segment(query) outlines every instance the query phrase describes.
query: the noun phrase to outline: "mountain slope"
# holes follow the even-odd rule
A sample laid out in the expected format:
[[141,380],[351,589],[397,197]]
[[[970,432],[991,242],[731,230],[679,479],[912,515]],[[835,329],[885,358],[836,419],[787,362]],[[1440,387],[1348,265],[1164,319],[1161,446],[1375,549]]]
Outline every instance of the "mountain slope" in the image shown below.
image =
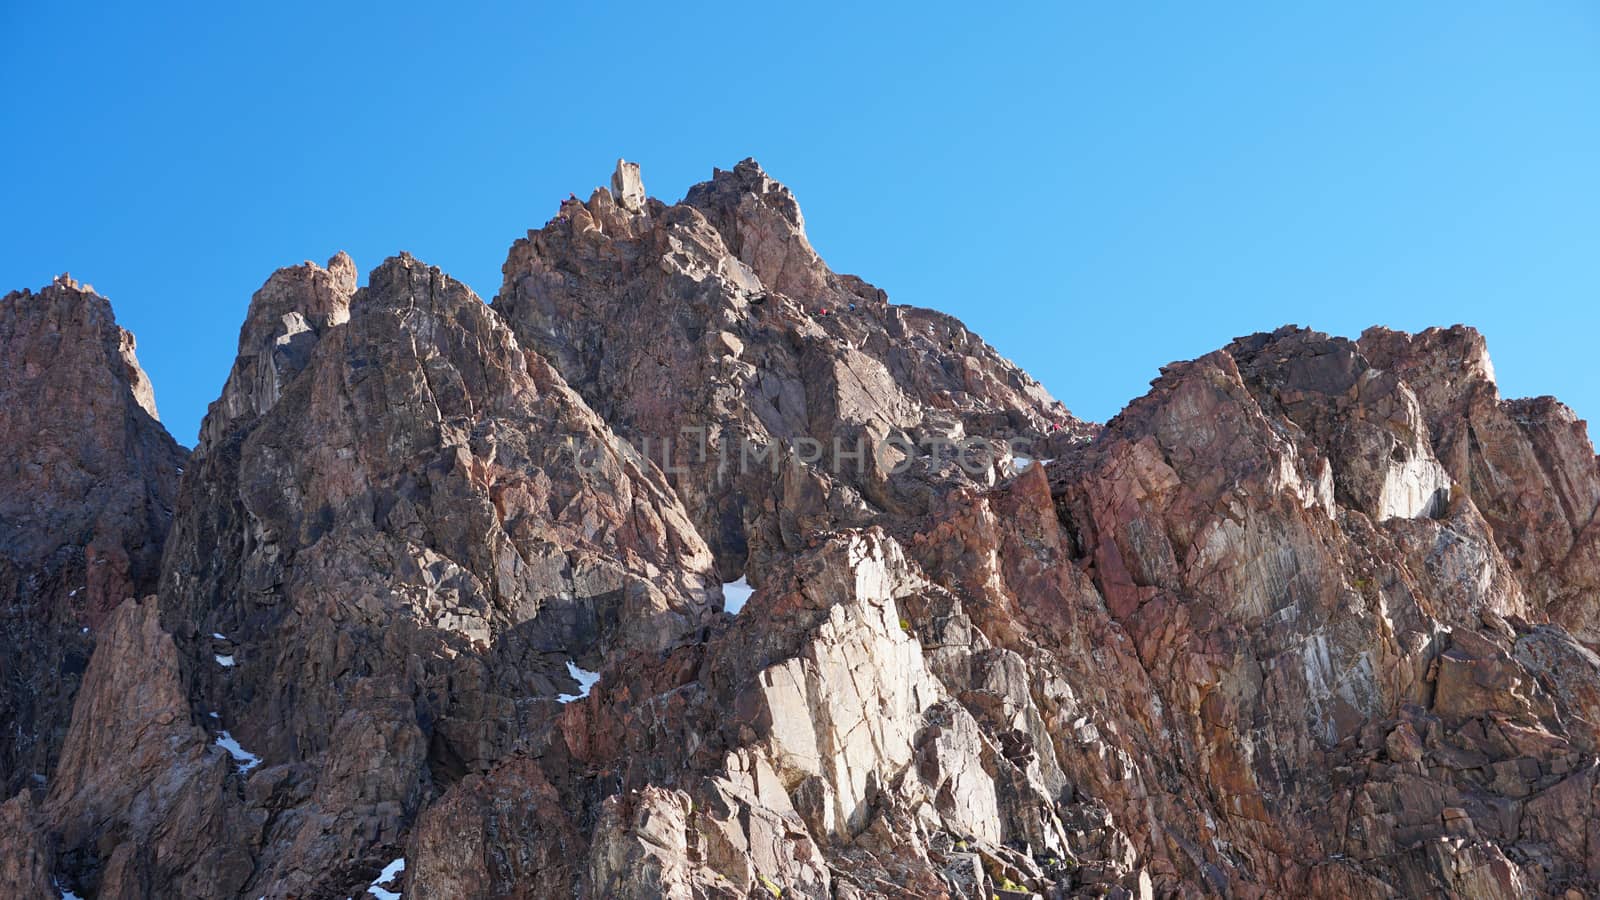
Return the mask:
[[748,160],[691,189],[684,202],[670,207],[644,197],[637,167],[620,162],[610,191],[598,189],[587,203],[568,200],[555,220],[512,246],[495,306],[526,345],[541,352],[619,433],[668,472],[730,580],[761,561],[802,547],[806,531],[926,514],[935,496],[954,483],[993,482],[1003,448],[962,467],[955,447],[969,437],[1043,447],[1086,437],[1093,429],[1073,417],[1040,386],[948,315],[889,303],[885,294],[860,279],[831,272],[810,248],[797,202],[788,190]]
[[0,298],[0,429],[7,451],[0,460],[0,631],[6,650],[0,661],[0,786],[8,797],[29,784],[41,784],[53,768],[70,716],[74,694],[102,625],[113,608],[127,598],[154,590],[159,574],[159,562],[187,452],[174,442],[158,421],[151,386],[135,358],[133,336],[117,326],[108,301],[64,275],[37,293],[22,290]]
[[[861,279],[832,272],[811,249],[794,195],[746,160],[669,206],[646,196],[636,166],[512,245],[494,305],[405,254],[383,262],[360,288],[349,257],[279,270],[251,300],[234,367],[183,476],[170,531],[151,598],[112,601],[47,786],[23,784],[0,810],[1,886],[36,891],[47,876],[92,897],[347,897],[378,880],[412,898],[584,897],[1585,896],[1600,889],[1600,656],[1596,656],[1600,467],[1582,424],[1555,400],[1502,401],[1481,335],[1460,327],[1408,335],[1374,328],[1355,342],[1289,326],[1165,368],[1149,390],[1104,427],[1082,422],[953,318],[896,304]],[[721,582],[755,587],[742,609],[723,605]],[[32,325],[6,344],[38,342]]]

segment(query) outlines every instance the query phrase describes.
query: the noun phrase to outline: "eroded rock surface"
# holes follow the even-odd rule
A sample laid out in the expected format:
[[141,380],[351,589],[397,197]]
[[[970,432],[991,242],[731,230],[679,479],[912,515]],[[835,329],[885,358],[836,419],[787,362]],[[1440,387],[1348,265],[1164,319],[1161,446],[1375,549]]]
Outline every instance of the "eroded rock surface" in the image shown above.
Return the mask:
[[0,856],[0,895],[12,897],[49,897],[54,889],[52,851],[46,832],[30,793],[22,792],[0,805],[0,847],[5,850]]
[[259,840],[260,817],[251,818],[238,804],[229,755],[199,724],[184,684],[178,651],[170,635],[162,627],[155,599],[125,601],[114,613],[87,672],[45,808],[45,816],[59,845],[63,867],[82,876],[73,880],[95,896],[136,897],[166,893],[178,896],[237,896],[251,875],[253,851]]
[[1374,327],[1360,337],[1363,353],[1414,385],[1437,457],[1494,528],[1496,540],[1521,582],[1547,615],[1594,647],[1600,640],[1600,522],[1600,466],[1583,422],[1555,398],[1501,400],[1483,335],[1459,326],[1449,329],[1432,329],[1414,336]]
[[[1288,326],[1164,368],[1149,391],[1103,427],[1082,423],[952,318],[905,306],[817,258],[794,195],[747,160],[669,206],[646,196],[638,166],[620,162],[610,184],[513,245],[493,309],[441,272],[402,254],[358,281],[348,256],[278,271],[251,301],[235,364],[186,472],[155,598],[114,604],[48,789],[0,805],[1,887],[59,882],[101,897],[353,897],[386,871],[407,898],[837,898],[1591,896],[1600,891],[1600,681],[1595,540],[1600,471],[1583,425],[1554,400],[1502,401],[1482,338],[1467,328],[1343,339]],[[719,581],[755,586],[736,615],[719,610]],[[997,443],[975,466],[953,447],[972,436]]]
[[[666,469],[728,580],[804,545],[808,535],[842,525],[870,525],[926,513],[934,496],[958,483],[993,483],[1011,452],[997,445],[1014,440],[1042,457],[1093,433],[1031,379],[948,315],[889,303],[885,293],[857,277],[832,273],[811,248],[796,198],[750,159],[693,188],[682,203],[637,202],[638,168],[620,162],[613,192],[598,188],[588,202],[567,201],[554,221],[512,246],[496,306],[526,345],[543,353],[634,448]],[[995,441],[997,448],[963,466],[956,445],[968,437]]]
[[[229,734],[263,761],[241,790],[247,805],[268,815],[251,891],[292,895],[359,880],[391,857],[421,807],[446,785],[503,757],[572,685],[567,664],[594,666],[603,654],[668,647],[698,629],[716,592],[709,553],[659,473],[624,459],[605,425],[539,356],[528,352],[469,289],[406,255],[383,263],[357,291],[347,258],[280,271],[257,295],[241,336],[241,359],[209,418],[179,505],[161,593],[164,617],[184,650],[196,696]],[[580,467],[572,440],[599,449]]]
[[158,423],[152,389],[134,354],[134,337],[116,324],[108,301],[64,275],[39,292],[19,291],[0,298],[0,432],[6,444],[0,459],[0,708],[0,790],[8,798],[21,788],[39,788],[52,769],[71,716],[71,704],[103,621],[121,601],[153,591],[186,453]]

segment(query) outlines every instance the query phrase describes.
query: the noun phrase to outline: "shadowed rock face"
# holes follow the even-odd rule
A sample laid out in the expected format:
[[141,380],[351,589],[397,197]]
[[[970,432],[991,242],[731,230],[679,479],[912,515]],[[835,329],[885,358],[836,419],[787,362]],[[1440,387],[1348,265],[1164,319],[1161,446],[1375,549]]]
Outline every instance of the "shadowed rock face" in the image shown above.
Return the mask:
[[178,650],[162,626],[154,599],[125,602],[114,612],[85,677],[58,769],[44,809],[64,869],[92,872],[97,878],[79,881],[103,896],[236,896],[249,879],[261,824],[237,802],[228,755],[195,720],[183,681]]
[[[348,257],[278,271],[250,304],[236,362],[184,478],[155,596],[108,613],[48,791],[22,792],[0,807],[0,891],[35,892],[51,878],[101,897],[353,897],[398,857],[406,870],[388,885],[412,898],[1229,896],[1592,896],[1600,886],[1600,665],[1592,543],[1600,470],[1581,423],[1553,400],[1500,401],[1481,336],[1466,329],[1342,339],[1292,327],[1242,338],[1197,360],[1168,365],[1146,394],[1103,427],[1081,423],[951,318],[890,303],[862,280],[830,272],[810,247],[795,198],[748,160],[668,206],[647,197],[636,165],[513,246],[495,307],[408,255],[385,261],[360,288]],[[1039,465],[1019,465],[1005,453],[972,470],[925,450],[965,435],[1027,439]],[[840,468],[791,444],[894,440],[913,456]],[[626,443],[681,437],[704,427],[707,456],[635,452]],[[721,449],[772,448],[779,465],[727,472]],[[717,612],[717,576],[757,587],[737,616]]]
[[0,786],[8,796],[50,774],[70,717],[72,700],[103,620],[120,601],[155,589],[163,540],[170,522],[179,477],[187,454],[159,424],[150,384],[135,358],[133,336],[116,325],[109,302],[64,275],[38,293],[18,291],[0,298],[0,432],[6,444],[0,463],[0,643]]

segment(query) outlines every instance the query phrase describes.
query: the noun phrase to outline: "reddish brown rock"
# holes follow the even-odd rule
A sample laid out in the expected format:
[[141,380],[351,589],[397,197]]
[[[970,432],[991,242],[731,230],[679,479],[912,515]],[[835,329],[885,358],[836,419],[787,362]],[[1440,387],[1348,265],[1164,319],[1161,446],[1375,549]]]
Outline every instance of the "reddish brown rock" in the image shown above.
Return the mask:
[[431,797],[467,773],[486,771],[556,710],[555,695],[575,691],[568,664],[596,667],[604,654],[668,649],[700,628],[716,590],[709,553],[658,471],[624,456],[604,423],[467,288],[406,255],[385,262],[356,293],[347,259],[282,270],[257,294],[241,336],[241,358],[205,425],[172,533],[160,602],[188,665],[197,705],[264,762],[250,777],[245,798],[267,821],[250,891],[289,895],[357,887],[397,852],[417,813]]
[[352,258],[342,252],[329,260],[326,269],[309,262],[277,271],[252,298],[245,323],[241,326],[238,353],[220,398],[212,404],[203,425],[201,444],[212,445],[225,441],[242,420],[252,420],[269,412],[298,374],[310,363],[313,348],[328,330],[349,320],[350,301],[357,288],[357,271]]
[[427,810],[418,821],[408,850],[407,889],[412,896],[432,896],[479,900],[557,896],[571,891],[578,882],[589,841],[580,823],[535,762],[521,758],[509,760],[483,777],[471,776]]
[[[1216,856],[1192,849],[1173,861],[1182,882],[1221,876],[1231,892],[1288,891],[1306,872],[1288,860],[1322,859],[1361,872],[1329,892],[1382,897],[1382,884],[1408,885],[1408,892],[1542,893],[1588,882],[1585,858],[1573,843],[1527,827],[1525,804],[1560,775],[1594,764],[1581,750],[1595,735],[1586,718],[1558,714],[1561,704],[1584,706],[1597,669],[1556,640],[1518,658],[1519,643],[1551,632],[1504,621],[1500,615],[1547,616],[1541,595],[1523,583],[1497,528],[1464,491],[1428,499],[1441,483],[1422,391],[1376,366],[1354,344],[1287,329],[1238,341],[1225,352],[1173,366],[1090,447],[1056,472],[1064,515],[1111,615],[1136,645],[1182,771],[1197,773],[1206,823],[1229,850]],[[1334,830],[1314,810],[1346,810]],[[1546,662],[1556,655],[1575,663],[1559,674]],[[1180,815],[1158,814],[1167,828],[1183,828]]]
[[260,823],[240,809],[229,754],[197,724],[184,685],[177,648],[160,623],[156,602],[151,598],[123,603],[109,621],[86,674],[45,809],[45,817],[57,839],[64,868],[73,871],[73,880],[94,896],[144,897],[167,893],[190,897],[236,896],[250,878]]
[[1460,488],[1481,510],[1522,585],[1543,612],[1593,648],[1600,642],[1600,519],[1600,464],[1582,421],[1556,399],[1501,400],[1483,335],[1458,325],[1450,329],[1431,329],[1415,336],[1375,327],[1361,336],[1362,352],[1415,386],[1436,454]]
[[0,897],[52,897],[56,888],[52,876],[53,862],[52,849],[39,814],[30,793],[23,792],[0,805],[0,866]]
[[[1586,642],[1596,614],[1587,542],[1597,494],[1593,450],[1580,425],[1551,401],[1501,402],[1474,332],[1369,333],[1356,343],[1289,326],[1171,367],[1104,429],[1080,423],[953,319],[903,306],[817,258],[792,194],[746,161],[670,207],[646,197],[636,166],[513,247],[495,309],[409,256],[385,262],[358,291],[349,259],[279,271],[253,300],[230,381],[208,417],[169,538],[158,605],[127,603],[94,660],[44,816],[22,796],[0,811],[0,841],[24,855],[0,876],[28,883],[50,868],[98,896],[352,896],[402,855],[406,872],[388,885],[415,897],[971,897],[1586,896],[1600,891],[1600,659]],[[911,451],[842,470],[802,449],[801,441],[897,441]],[[1034,466],[1005,451],[971,469],[932,444],[975,435],[1034,441]],[[678,437],[704,425],[708,459],[628,452],[623,439]],[[716,614],[713,569],[756,585],[738,615]],[[758,469],[725,473],[717,453],[746,441],[771,453]],[[595,669],[599,683],[579,689],[569,665]]]
[[133,335],[117,326],[108,301],[64,275],[39,292],[19,291],[0,298],[0,433],[6,452],[0,455],[0,610],[0,640],[6,648],[0,659],[0,794],[7,798],[24,786],[38,787],[49,776],[71,715],[71,702],[103,621],[122,600],[153,591],[186,453],[158,423],[152,389],[135,356]]
[[[856,277],[832,273],[810,247],[797,201],[750,159],[693,188],[681,204],[635,203],[599,189],[587,203],[567,201],[560,217],[512,246],[495,306],[527,345],[547,357],[619,434],[664,468],[714,551],[723,577],[731,581],[751,565],[757,579],[768,558],[802,548],[812,532],[927,512],[930,497],[954,485],[994,481],[1001,453],[964,471],[954,445],[967,437],[1026,440],[1039,447],[1081,439],[1093,430],[953,318],[928,310],[890,304],[885,293]],[[617,182],[633,191],[638,171],[622,163]]]

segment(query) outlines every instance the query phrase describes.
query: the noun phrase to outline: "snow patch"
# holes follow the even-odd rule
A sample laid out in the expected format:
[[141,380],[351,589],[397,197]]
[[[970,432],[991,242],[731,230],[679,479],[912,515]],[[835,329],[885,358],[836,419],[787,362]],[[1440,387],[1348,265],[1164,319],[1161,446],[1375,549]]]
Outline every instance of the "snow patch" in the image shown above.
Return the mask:
[[226,636],[220,633],[213,632],[212,637],[219,640],[229,640]]
[[752,595],[754,590],[747,582],[747,578],[742,576],[736,581],[725,583],[723,587],[725,610],[731,614],[738,614]]
[[1011,462],[1012,475],[1016,475],[1020,474],[1036,462],[1041,465],[1045,465],[1054,462],[1054,458],[1045,458],[1037,460],[1031,457],[1017,455],[1012,457]]
[[241,766],[241,772],[246,773],[261,763],[261,759],[243,748],[226,730],[220,732],[216,740],[216,744],[224,749]]
[[215,656],[215,660],[221,667],[233,667],[235,664],[235,658],[231,655],[216,654]]
[[381,885],[399,886],[394,882],[405,869],[405,861],[403,857],[394,860],[387,865],[367,889],[368,893],[380,900],[401,900],[401,894],[393,890],[387,889]]
[[559,703],[565,704],[587,697],[591,689],[599,678],[599,674],[579,668],[573,662],[569,661],[567,667],[570,676],[579,683],[580,693],[576,694],[563,694],[557,697]]
[[54,885],[61,895],[61,900],[83,900],[80,897],[70,890],[62,886],[58,880],[52,879]]

